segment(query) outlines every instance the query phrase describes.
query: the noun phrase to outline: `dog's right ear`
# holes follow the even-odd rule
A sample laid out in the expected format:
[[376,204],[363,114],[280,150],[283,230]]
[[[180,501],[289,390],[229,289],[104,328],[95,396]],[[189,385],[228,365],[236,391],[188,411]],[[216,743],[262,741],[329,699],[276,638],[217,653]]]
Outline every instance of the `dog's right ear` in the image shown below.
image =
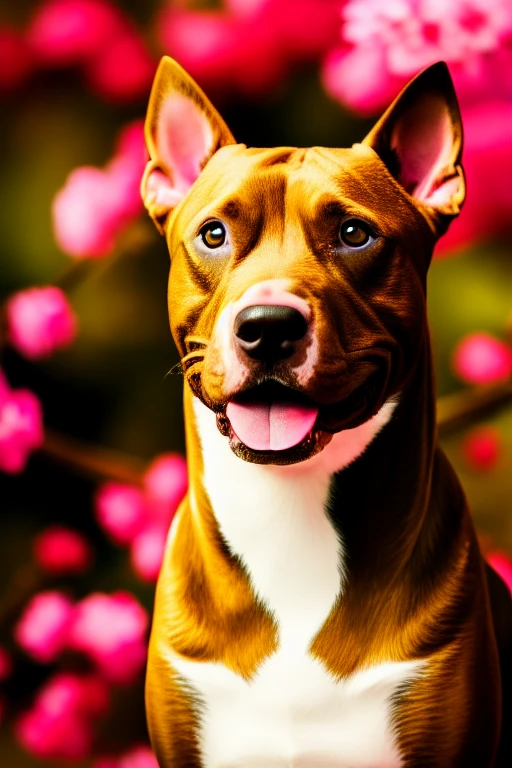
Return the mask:
[[362,142],[374,149],[400,184],[421,206],[440,234],[446,229],[451,218],[459,213],[465,197],[464,173],[461,166],[462,144],[462,123],[456,95],[447,65],[443,62],[438,62],[419,73],[399,95],[368,135]]
[[145,139],[150,158],[142,179],[141,192],[145,206],[160,232],[164,232],[165,222],[169,214],[184,197],[197,178],[208,159],[222,146],[235,143],[233,136],[220,116],[200,88],[176,61],[165,55],[159,65],[152,88],[145,124]]

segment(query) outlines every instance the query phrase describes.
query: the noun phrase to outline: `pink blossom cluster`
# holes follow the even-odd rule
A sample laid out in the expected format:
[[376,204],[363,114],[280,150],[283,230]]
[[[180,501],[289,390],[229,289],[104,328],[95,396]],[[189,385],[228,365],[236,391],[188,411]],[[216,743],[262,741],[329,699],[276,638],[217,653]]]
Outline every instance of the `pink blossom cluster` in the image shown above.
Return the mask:
[[10,388],[6,378],[0,369],[0,470],[8,473],[15,474],[22,472],[26,465],[30,453],[41,446],[44,440],[41,406],[36,396],[30,391],[23,389],[14,390]]
[[36,8],[26,30],[22,32],[5,25],[0,27],[0,54],[4,54],[7,65],[0,67],[0,88],[12,88],[20,85],[32,69],[39,67],[66,67],[73,66],[82,68],[86,82],[96,94],[112,102],[128,102],[147,95],[155,69],[155,61],[132,21],[111,0],[43,0]]
[[486,559],[491,566],[500,576],[508,587],[512,596],[512,558],[507,554],[498,550],[487,553]]
[[453,367],[455,372],[460,379],[469,384],[487,384],[505,381],[512,376],[512,346],[485,332],[474,332],[462,338],[453,352]]
[[98,718],[105,715],[109,708],[109,688],[106,682],[95,674],[81,675],[62,671],[51,677],[38,692],[32,706],[19,717],[15,725],[15,732],[20,743],[30,752],[40,759],[81,760],[87,757],[90,753],[94,736],[94,725]]
[[[12,661],[9,653],[0,645],[0,684],[10,677],[12,673]],[[0,691],[0,726],[2,723],[6,708],[5,700],[3,695]]]
[[74,530],[62,525],[52,525],[36,537],[34,544],[34,553],[36,561],[43,571],[53,576],[60,576],[84,573],[91,567],[93,556],[91,547],[83,535]]
[[474,428],[466,435],[462,443],[462,449],[465,460],[469,466],[482,472],[486,472],[495,468],[500,458],[503,448],[501,434],[497,428],[487,425],[483,425]]
[[[440,60],[446,61],[450,66],[463,102],[512,96],[512,9],[509,0],[460,0],[455,3],[447,3],[442,0],[393,0],[383,3],[378,0],[348,0],[340,5],[341,25],[339,46],[329,53],[324,66],[324,83],[328,91],[361,113],[374,114],[383,109],[413,75],[428,65]],[[496,78],[497,72],[502,72],[502,78]]]
[[235,90],[252,95],[263,95],[277,86],[288,74],[292,65],[305,60],[316,60],[335,44],[339,22],[339,0],[226,0],[222,9],[204,11],[192,10],[175,3],[169,3],[158,19],[157,26],[164,50],[172,55],[211,93],[223,93],[226,89]]
[[48,357],[57,349],[67,347],[75,340],[77,320],[63,291],[57,287],[48,287],[34,287],[17,293],[10,297],[6,305],[6,314],[8,326],[8,337],[11,344],[25,357],[34,360]]
[[57,590],[37,593],[28,603],[14,630],[15,639],[25,652],[40,663],[51,663],[56,661],[66,649],[85,655],[104,679],[114,683],[130,683],[136,679],[144,667],[146,656],[146,636],[149,620],[147,612],[133,596],[125,591],[112,594],[93,593],[75,603],[65,594]]
[[153,581],[157,579],[163,556],[168,530],[174,514],[186,491],[188,482],[186,463],[183,457],[177,454],[162,454],[151,464],[144,476],[142,488],[114,483],[106,483],[99,489],[96,499],[96,512],[99,523],[115,543],[130,547],[131,562],[135,570],[144,580]]
[[93,768],[158,768],[158,763],[153,753],[149,747],[145,746],[138,746],[128,752],[117,758],[104,758],[94,763]]
[[465,147],[464,158],[468,192],[464,211],[435,250],[438,255],[483,238],[511,230],[512,190],[503,169],[512,165],[512,134],[510,130],[512,115],[512,5],[509,0],[459,0],[450,4],[439,0],[347,0],[340,4],[340,37],[338,43],[325,58],[322,73],[323,83],[328,93],[361,114],[379,114],[415,74],[430,64],[443,59],[449,65],[461,104],[465,127]]
[[142,121],[136,121],[123,129],[118,137],[115,154],[104,169],[86,166],[75,169],[69,176],[64,186],[54,198],[52,210],[54,231],[57,242],[64,252],[78,258],[95,258],[104,256],[112,251],[118,237],[142,210],[142,203],[140,195],[140,182],[147,158],[144,141]]

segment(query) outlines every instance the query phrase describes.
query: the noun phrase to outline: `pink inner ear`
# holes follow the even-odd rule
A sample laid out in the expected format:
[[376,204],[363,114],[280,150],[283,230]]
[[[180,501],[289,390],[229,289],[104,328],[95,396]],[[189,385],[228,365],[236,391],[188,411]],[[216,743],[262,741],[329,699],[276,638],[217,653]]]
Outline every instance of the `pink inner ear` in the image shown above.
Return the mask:
[[445,100],[435,95],[423,97],[421,102],[405,113],[399,121],[392,136],[392,147],[398,152],[401,168],[401,183],[412,196],[428,204],[438,207],[449,204],[456,189],[453,184],[460,184],[458,179],[447,180],[443,184],[444,176],[443,171],[453,160],[453,147],[454,137],[452,124]]
[[166,183],[183,197],[200,174],[202,163],[209,154],[213,144],[213,134],[208,119],[193,100],[178,93],[173,93],[162,104],[158,120],[156,140],[158,154],[172,175],[172,180]]

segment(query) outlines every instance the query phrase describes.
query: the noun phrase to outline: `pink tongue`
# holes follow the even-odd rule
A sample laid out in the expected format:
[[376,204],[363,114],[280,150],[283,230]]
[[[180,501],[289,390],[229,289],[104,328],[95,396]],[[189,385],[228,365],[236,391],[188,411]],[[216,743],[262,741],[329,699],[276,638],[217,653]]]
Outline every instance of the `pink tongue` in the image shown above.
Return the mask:
[[227,407],[226,414],[236,435],[245,445],[254,450],[267,451],[281,451],[295,446],[305,438],[313,427],[318,414],[318,408],[294,403],[258,403],[252,404],[229,402]]

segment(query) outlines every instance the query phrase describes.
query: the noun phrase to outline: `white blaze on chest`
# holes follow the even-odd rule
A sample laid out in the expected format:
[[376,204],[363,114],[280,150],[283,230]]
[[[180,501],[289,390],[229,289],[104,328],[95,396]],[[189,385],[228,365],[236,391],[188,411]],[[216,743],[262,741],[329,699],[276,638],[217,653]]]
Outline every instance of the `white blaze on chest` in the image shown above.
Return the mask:
[[[246,568],[254,590],[274,615],[278,630],[278,651],[264,662],[253,679],[247,682],[220,664],[189,661],[174,655],[168,660],[200,696],[205,705],[201,721],[200,739],[205,768],[285,768],[395,768],[401,764],[390,722],[390,697],[404,680],[414,677],[420,667],[417,662],[388,663],[362,670],[337,683],[317,660],[308,653],[309,646],[328,616],[349,575],[345,570],[343,545],[326,514],[331,473],[346,463],[351,438],[346,432],[343,446],[338,435],[324,452],[311,461],[291,467],[262,466],[244,462],[233,454],[226,439],[217,430],[214,415],[195,398],[194,407],[204,458],[204,483],[222,534],[232,551],[238,555]],[[371,425],[352,430],[353,451],[358,455],[392,414],[393,406],[385,406]]]
[[327,617],[342,586],[343,574],[342,545],[325,512],[331,475],[323,467],[308,472],[298,471],[296,467],[285,467],[251,464],[236,457],[229,447],[228,440],[219,433],[213,413],[195,398],[194,405],[204,458],[204,482],[221,532],[231,550],[242,559],[256,593],[275,616],[279,629],[280,646],[289,642],[306,652],[310,642]]

